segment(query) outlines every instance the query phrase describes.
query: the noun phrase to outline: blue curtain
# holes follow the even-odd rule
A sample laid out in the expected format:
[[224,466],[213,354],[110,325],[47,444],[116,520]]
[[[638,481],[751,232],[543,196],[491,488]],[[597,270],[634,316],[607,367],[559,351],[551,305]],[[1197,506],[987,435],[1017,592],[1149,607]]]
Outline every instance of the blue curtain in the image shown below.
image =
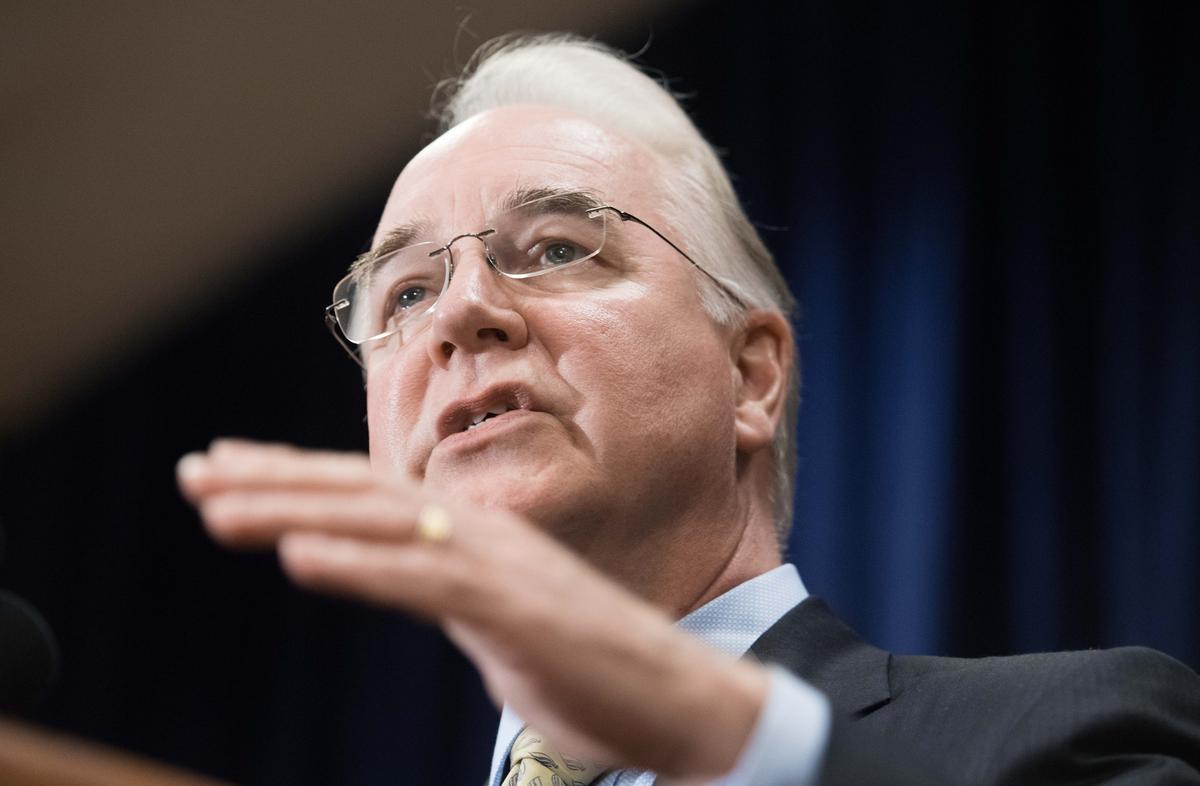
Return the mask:
[[900,651],[969,654],[1136,644],[1159,647],[1193,664],[1200,662],[1200,598],[1196,578],[1200,548],[1200,106],[1197,100],[1196,9],[1124,1],[1080,4],[790,3],[742,2],[701,6],[650,48],[649,60],[697,92],[692,108],[739,178],[738,186],[803,304],[798,326],[804,379],[793,557],[809,584],[874,640]]

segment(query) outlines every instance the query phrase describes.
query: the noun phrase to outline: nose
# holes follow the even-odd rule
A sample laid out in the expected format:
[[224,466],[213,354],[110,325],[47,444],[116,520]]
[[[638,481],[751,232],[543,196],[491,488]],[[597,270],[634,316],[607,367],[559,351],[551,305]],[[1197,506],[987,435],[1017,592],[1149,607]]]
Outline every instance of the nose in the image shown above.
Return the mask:
[[486,247],[480,238],[466,237],[458,240],[452,247],[451,253],[453,262],[451,280],[439,298],[432,314],[433,321],[429,335],[428,353],[435,364],[445,367],[456,352],[478,353],[494,349],[513,350],[523,347],[529,338],[527,324],[511,292],[511,283],[488,264]]

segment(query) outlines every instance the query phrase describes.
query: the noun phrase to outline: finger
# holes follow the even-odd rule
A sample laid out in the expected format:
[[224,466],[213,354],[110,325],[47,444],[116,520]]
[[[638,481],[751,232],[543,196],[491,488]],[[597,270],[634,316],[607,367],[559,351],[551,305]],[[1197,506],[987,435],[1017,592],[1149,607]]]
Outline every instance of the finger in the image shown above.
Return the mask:
[[363,454],[304,450],[287,446],[224,440],[216,443],[208,453],[193,453],[182,457],[177,466],[178,481],[183,492],[193,502],[208,495],[228,490],[281,487],[294,488],[327,488],[360,489],[370,485],[377,479],[368,460]]
[[328,593],[341,595],[388,607],[397,607],[434,619],[457,615],[478,604],[478,592],[462,562],[447,558],[438,547],[419,542],[402,544],[371,542],[310,532],[290,532],[279,541],[279,553],[282,566],[291,579],[301,586]]
[[280,443],[265,443],[226,438],[213,441],[208,454],[211,468],[222,478],[236,483],[244,479],[253,482],[326,485],[343,483],[354,485],[371,482],[374,476],[369,459],[362,453],[307,449]]
[[410,541],[414,538],[415,521],[424,502],[423,496],[416,494],[409,496],[378,490],[352,490],[346,491],[234,491],[214,494],[200,501],[199,508],[205,525],[214,538],[229,546],[248,547],[270,545],[289,530],[324,532],[333,535],[379,541]]

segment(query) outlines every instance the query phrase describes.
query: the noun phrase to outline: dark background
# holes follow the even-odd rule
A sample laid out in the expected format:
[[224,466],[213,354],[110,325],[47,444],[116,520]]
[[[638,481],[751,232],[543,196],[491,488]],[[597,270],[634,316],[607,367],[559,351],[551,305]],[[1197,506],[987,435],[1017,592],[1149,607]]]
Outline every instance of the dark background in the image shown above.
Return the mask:
[[[669,75],[707,136],[723,151],[741,194],[804,306],[798,325],[805,382],[799,434],[801,461],[791,555],[809,586],[870,638],[898,651],[967,655],[1146,643],[1200,666],[1200,228],[1200,129],[1197,6],[1131,2],[1029,4],[778,3],[692,3],[655,28],[643,62]],[[333,282],[369,236],[392,179],[413,149],[398,149],[353,199],[328,204],[327,220],[276,242],[266,271],[38,427],[0,445],[0,524],[6,533],[0,583],[39,606],[60,638],[63,657],[60,683],[33,720],[248,784],[429,783],[448,763],[458,780],[476,782],[486,770],[496,718],[471,667],[435,631],[396,615],[307,594],[288,586],[271,555],[232,555],[210,544],[174,490],[173,461],[221,434],[336,448],[366,447],[359,374],[326,332],[319,316]],[[649,30],[609,42],[639,50]]]

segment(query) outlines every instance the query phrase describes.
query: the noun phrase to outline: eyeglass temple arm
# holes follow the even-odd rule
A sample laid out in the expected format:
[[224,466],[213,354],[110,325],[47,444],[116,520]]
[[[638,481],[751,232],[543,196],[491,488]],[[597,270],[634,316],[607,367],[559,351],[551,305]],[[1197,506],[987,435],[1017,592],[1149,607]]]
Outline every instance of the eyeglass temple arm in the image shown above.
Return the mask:
[[335,310],[343,301],[337,302],[326,306],[324,310],[324,320],[328,329],[339,344],[355,363],[365,370],[365,367],[361,359],[357,348],[351,345],[342,335],[336,321]]
[[611,206],[606,206],[602,208],[616,213],[624,221],[630,221],[640,225],[649,230],[683,257],[721,289],[727,295],[737,303],[739,307],[746,308],[747,306],[743,298],[726,284],[705,269],[677,245],[651,225],[643,220],[632,214]]

